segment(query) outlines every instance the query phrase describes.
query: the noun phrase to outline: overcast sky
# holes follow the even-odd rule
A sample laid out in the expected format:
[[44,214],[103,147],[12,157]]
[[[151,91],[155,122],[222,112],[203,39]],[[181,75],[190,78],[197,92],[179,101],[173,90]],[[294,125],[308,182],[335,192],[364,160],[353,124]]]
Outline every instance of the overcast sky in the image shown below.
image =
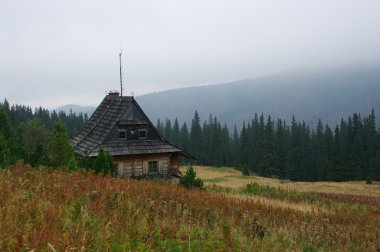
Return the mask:
[[70,103],[85,105],[98,105],[107,90],[119,89],[119,50],[123,49],[124,93],[137,95],[174,88],[231,81],[303,68],[338,66],[350,64],[371,64],[380,61],[380,0],[374,0],[260,0],[188,0],[109,0],[105,1],[87,0],[59,0],[0,0],[0,100],[7,98],[9,102],[51,108]]

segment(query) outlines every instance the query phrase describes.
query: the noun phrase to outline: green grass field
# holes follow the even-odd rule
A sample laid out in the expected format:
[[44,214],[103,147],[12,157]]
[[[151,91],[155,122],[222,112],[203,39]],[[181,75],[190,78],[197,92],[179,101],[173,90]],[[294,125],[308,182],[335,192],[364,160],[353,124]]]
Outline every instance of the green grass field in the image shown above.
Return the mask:
[[[20,164],[15,167],[0,172],[0,251],[269,251],[378,251],[380,247],[380,210],[378,192],[378,184],[366,185],[362,182],[334,183],[325,183],[329,189],[324,189],[322,184],[304,183],[282,183],[276,180],[257,177],[242,177],[239,172],[227,168],[195,167],[199,177],[205,180],[205,190],[188,190],[168,181],[155,181],[124,179],[95,176],[86,172],[67,173],[63,171],[47,169],[37,170]],[[369,189],[367,195],[362,187]]]

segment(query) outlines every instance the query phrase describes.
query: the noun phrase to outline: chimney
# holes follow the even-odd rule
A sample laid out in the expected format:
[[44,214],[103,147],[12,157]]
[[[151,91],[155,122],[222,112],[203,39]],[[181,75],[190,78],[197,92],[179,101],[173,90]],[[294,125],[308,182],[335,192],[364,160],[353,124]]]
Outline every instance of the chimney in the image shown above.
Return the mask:
[[119,92],[117,91],[110,91],[107,96],[109,101],[110,101],[110,103],[114,101],[115,99],[119,97]]

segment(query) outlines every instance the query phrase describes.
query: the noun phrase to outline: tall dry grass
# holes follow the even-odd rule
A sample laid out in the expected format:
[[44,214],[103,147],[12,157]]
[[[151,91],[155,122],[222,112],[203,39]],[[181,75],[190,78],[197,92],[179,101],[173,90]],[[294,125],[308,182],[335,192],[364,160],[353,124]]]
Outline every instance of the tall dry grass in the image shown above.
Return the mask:
[[18,167],[0,172],[0,251],[155,251],[250,251],[259,250],[296,251],[305,249],[375,251],[379,249],[379,238],[380,214],[378,210],[352,212],[342,208],[330,213],[311,214],[269,205],[265,203],[242,198],[236,199],[217,193],[195,190],[189,190],[161,181],[156,182],[95,176],[87,172],[71,173],[50,169],[36,170],[20,165]]
[[[374,182],[370,185],[366,184],[365,181],[335,182],[295,182],[285,183],[280,179],[260,177],[255,175],[249,176],[242,176],[241,172],[232,168],[226,167],[219,168],[207,166],[193,166],[194,170],[197,172],[197,176],[205,181],[209,185],[216,184],[214,185],[236,189],[241,188],[247,184],[255,182],[262,185],[268,185],[272,187],[277,187],[288,190],[293,190],[309,192],[334,193],[367,196],[373,196],[380,197],[380,182]],[[186,167],[181,167],[182,171],[186,170]]]

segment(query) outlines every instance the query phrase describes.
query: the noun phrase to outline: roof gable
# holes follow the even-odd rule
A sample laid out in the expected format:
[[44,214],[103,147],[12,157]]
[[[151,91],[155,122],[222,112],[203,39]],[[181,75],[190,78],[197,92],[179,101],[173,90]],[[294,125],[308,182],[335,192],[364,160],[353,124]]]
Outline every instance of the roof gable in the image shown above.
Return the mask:
[[[81,132],[71,141],[76,152],[82,155],[87,154],[91,156],[96,156],[101,148],[108,150],[111,155],[129,155],[157,153],[170,153],[177,152],[189,156],[185,151],[171,144],[161,137],[153,125],[133,97],[117,97],[112,100],[106,96],[85,125]],[[148,137],[143,140],[126,140],[120,141],[117,136],[118,129],[135,129],[138,128],[143,128],[148,130]]]

